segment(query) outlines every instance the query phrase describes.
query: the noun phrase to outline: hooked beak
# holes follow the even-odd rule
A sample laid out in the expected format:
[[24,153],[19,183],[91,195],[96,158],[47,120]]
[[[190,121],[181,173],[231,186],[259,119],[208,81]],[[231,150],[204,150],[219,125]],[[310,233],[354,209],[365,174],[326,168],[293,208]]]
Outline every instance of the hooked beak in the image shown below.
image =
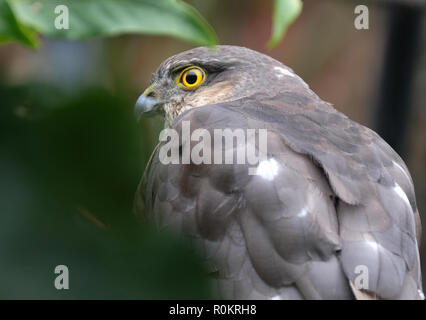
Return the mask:
[[153,92],[152,86],[150,86],[150,87],[146,89],[144,93],[139,97],[135,105],[134,110],[134,114],[136,118],[137,121],[139,122],[142,116],[151,116],[156,114],[162,104],[162,101],[160,101],[154,98],[149,96],[151,92]]

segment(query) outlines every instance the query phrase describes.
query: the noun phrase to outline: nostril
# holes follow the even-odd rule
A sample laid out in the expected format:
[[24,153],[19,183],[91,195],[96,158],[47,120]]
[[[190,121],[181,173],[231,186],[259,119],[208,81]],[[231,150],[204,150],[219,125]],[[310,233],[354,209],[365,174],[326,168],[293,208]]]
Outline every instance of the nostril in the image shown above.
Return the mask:
[[155,92],[154,91],[150,91],[146,96],[152,98],[154,98],[154,100],[157,96]]

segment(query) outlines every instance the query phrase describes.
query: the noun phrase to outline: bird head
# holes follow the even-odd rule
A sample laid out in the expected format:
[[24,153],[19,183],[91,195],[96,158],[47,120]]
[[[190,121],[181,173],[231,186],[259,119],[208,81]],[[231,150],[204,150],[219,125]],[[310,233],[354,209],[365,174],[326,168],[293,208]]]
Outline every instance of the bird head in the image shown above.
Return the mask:
[[297,77],[292,70],[270,57],[260,53],[243,47],[231,46],[218,46],[214,48],[201,47],[186,51],[166,59],[159,67],[153,76],[148,87],[135,103],[135,115],[138,121],[142,116],[148,116],[159,113],[165,115],[166,125],[170,126],[173,120],[181,113],[192,108],[240,99],[260,92],[264,95],[271,95],[277,92],[277,86],[282,88],[286,77]]

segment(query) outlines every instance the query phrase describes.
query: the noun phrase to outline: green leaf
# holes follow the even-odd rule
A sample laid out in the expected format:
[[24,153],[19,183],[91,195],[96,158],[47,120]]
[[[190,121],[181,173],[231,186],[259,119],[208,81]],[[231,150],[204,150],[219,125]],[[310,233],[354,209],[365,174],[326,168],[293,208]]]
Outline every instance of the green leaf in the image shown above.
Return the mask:
[[[32,82],[22,86],[6,86],[0,83],[0,217],[0,300],[9,299],[210,299],[208,279],[202,261],[182,240],[141,223],[132,212],[134,193],[144,167],[143,159],[148,158],[157,139],[147,127],[139,127],[136,123],[128,100],[101,88],[93,88],[68,94],[48,85]],[[56,290],[54,269],[59,263],[70,267],[70,290]]]
[[271,38],[268,44],[268,47],[271,48],[275,47],[282,39],[287,29],[300,14],[303,6],[301,0],[275,0],[273,16],[273,29]]
[[36,33],[28,28],[20,24],[17,20],[7,0],[0,0],[0,44],[9,42],[14,41],[20,42],[26,45],[33,47],[37,47],[37,42]]
[[[13,10],[19,22],[38,31],[43,35],[48,37],[75,40],[96,37],[113,36],[121,34],[138,33],[157,35],[167,35],[175,37],[201,45],[214,45],[216,41],[216,36],[213,30],[195,9],[183,2],[175,0],[36,0],[11,0]],[[66,14],[63,8],[67,7],[69,28],[58,28]]]

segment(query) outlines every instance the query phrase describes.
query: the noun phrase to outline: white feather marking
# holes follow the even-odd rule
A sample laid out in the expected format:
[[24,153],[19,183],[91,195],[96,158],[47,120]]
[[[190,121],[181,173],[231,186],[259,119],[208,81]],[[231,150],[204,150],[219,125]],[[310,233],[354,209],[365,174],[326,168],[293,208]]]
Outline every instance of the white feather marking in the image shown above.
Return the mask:
[[411,208],[411,205],[408,198],[406,194],[403,190],[398,183],[395,182],[395,187],[394,185],[393,189],[400,198]]
[[278,78],[282,78],[285,74],[285,76],[289,76],[293,77],[296,75],[290,71],[282,67],[276,66],[275,65],[274,70],[278,72],[276,75]]
[[306,216],[308,212],[307,207],[305,207],[296,215],[299,217],[304,217]]
[[378,248],[378,243],[374,241],[368,241],[366,242],[372,249],[377,250]]
[[400,165],[397,162],[393,161],[392,161],[394,166],[395,166],[402,171],[405,176],[410,183],[411,183],[411,180],[405,169]]
[[256,172],[256,174],[269,181],[273,180],[274,178],[278,173],[278,164],[276,160],[272,158],[273,159],[265,160],[261,161],[258,166]]

